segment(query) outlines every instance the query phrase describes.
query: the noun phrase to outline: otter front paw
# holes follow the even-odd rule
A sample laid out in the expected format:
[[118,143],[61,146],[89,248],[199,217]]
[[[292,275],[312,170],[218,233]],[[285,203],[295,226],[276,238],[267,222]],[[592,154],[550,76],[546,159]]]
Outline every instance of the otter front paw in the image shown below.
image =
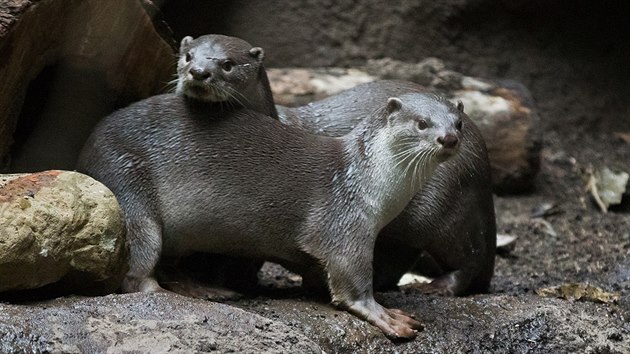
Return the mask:
[[347,310],[358,317],[363,319],[379,328],[389,339],[411,339],[415,337],[418,331],[423,330],[423,326],[420,322],[416,320],[410,315],[398,309],[387,309],[380,305],[373,299],[370,300],[356,301],[347,306]]

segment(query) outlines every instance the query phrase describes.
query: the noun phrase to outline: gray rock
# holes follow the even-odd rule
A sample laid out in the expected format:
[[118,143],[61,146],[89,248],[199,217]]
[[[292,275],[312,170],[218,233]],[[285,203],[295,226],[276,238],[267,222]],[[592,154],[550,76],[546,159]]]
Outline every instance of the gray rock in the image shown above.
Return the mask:
[[[367,73],[382,79],[402,80],[415,82],[424,86],[439,86],[443,88],[449,87],[455,89],[461,88],[461,74],[459,74],[445,70],[445,66],[443,62],[436,58],[427,58],[417,63],[409,63],[396,60],[389,58],[383,58],[381,59],[374,59],[368,60],[364,68]],[[452,73],[454,75],[447,75]]]
[[0,304],[0,353],[46,352],[57,353],[203,353],[207,352],[264,353],[322,353],[321,348],[298,331],[276,321],[226,305],[188,298],[170,293],[160,293],[152,294],[137,293],[91,298],[74,297],[57,299],[32,305]]
[[0,175],[0,291],[36,288],[62,280],[65,292],[110,292],[116,289],[127,268],[124,228],[121,211],[113,194],[103,185],[89,177],[75,172],[53,170],[34,174]]

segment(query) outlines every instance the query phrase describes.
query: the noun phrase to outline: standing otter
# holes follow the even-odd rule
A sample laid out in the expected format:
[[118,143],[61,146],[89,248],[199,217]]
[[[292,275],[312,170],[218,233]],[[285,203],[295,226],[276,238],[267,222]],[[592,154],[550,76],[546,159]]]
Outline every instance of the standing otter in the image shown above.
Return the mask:
[[197,251],[272,260],[300,273],[316,268],[323,271],[334,304],[377,326],[390,338],[412,338],[421,325],[402,311],[385,309],[374,300],[372,290],[372,256],[378,232],[399,214],[438,165],[457,153],[461,136],[461,114],[451,103],[431,95],[412,93],[382,101],[383,105],[348,134],[340,138],[313,135],[253,111],[241,109],[220,113],[209,111],[202,105],[191,104],[178,94],[155,96],[116,112],[99,123],[81,153],[77,169],[106,184],[119,199],[125,217],[130,251],[130,269],[123,283],[125,292],[161,290],[152,273],[161,254],[177,256]]
[[[490,167],[483,137],[470,119],[462,113],[464,128],[461,152],[453,159],[439,167],[436,174],[412,201],[402,214],[382,231],[377,244],[375,256],[375,287],[380,288],[394,287],[402,275],[412,267],[423,251],[429,254],[430,258],[423,257],[419,269],[421,273],[427,273],[427,265],[432,259],[440,269],[428,275],[439,277],[430,284],[422,287],[423,291],[448,295],[458,295],[487,291],[494,271],[496,240],[496,224],[490,177]],[[388,97],[400,95],[409,92],[426,92],[425,88],[413,83],[383,80],[363,84],[330,97],[301,107],[293,108],[277,106],[280,121],[285,124],[298,127],[313,133],[334,136],[340,136],[349,132],[374,110]],[[233,37],[209,35],[200,37],[194,41],[184,38],[180,51],[180,65],[186,62],[187,53],[192,50],[201,57],[236,57],[231,48],[248,47],[243,40]],[[237,96],[247,96],[251,108],[267,114],[268,108],[260,110],[255,108],[273,105],[271,89],[265,71],[261,70],[251,77],[257,80],[257,94],[249,94],[243,89]],[[189,80],[187,71],[180,68],[178,81],[183,83]],[[185,96],[196,97],[193,92],[179,90]]]
[[[381,231],[375,250],[374,279],[375,288],[389,288],[395,286],[402,275],[414,265],[421,251],[428,253],[432,258],[423,257],[416,268],[422,273],[431,268],[430,276],[438,276],[432,282],[418,287],[421,291],[446,295],[460,295],[488,291],[494,270],[496,243],[496,221],[491,186],[490,166],[483,137],[473,122],[463,112],[461,116],[463,128],[460,152],[451,160],[439,166],[420,192],[416,195],[402,213]],[[375,108],[376,103],[389,97],[411,92],[426,92],[422,86],[408,82],[383,80],[363,84],[322,100],[296,108],[278,106],[280,122],[290,125],[299,125],[302,129],[315,133],[333,136],[340,136],[348,132],[361,121],[362,117]]]
[[194,39],[189,36],[182,39],[180,46],[180,53],[177,65],[177,84],[175,92],[190,98],[206,102],[212,102],[220,105],[246,107],[272,117],[276,118],[277,114],[267,76],[263,65],[264,55],[263,49],[259,47],[253,47],[248,43],[238,38],[219,35],[206,35]]

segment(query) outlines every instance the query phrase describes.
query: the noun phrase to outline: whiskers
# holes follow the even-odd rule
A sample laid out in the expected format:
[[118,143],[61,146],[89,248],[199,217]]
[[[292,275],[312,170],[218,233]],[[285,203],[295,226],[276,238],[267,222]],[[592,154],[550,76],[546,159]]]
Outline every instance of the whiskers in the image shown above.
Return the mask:
[[175,79],[168,83],[176,86],[174,87],[182,90],[176,92],[198,100],[217,103],[227,108],[244,107],[249,107],[249,99],[237,90],[228,85],[224,86],[220,86],[204,84],[205,85],[197,84],[182,85],[179,86],[179,79]]
[[167,82],[164,86],[162,90],[163,92],[168,93],[173,93],[177,92],[179,82],[179,78],[177,74],[175,74],[173,79]]
[[181,56],[178,52],[172,55],[173,59],[176,67],[178,68],[176,73],[174,74],[173,75],[173,79],[167,82],[162,89],[162,92],[167,93],[173,93],[177,92],[179,81],[179,75],[180,65],[179,63]]
[[248,107],[250,102],[248,98],[237,90],[229,86],[228,86],[224,88],[224,90],[225,94],[231,99],[238,103],[240,105],[244,107]]
[[406,166],[403,170],[403,176],[407,176],[411,173],[410,187],[413,189],[417,189],[419,185],[425,181],[431,171],[432,166],[435,165],[435,156],[440,148],[437,146],[427,146],[419,147],[417,140],[409,138],[402,141],[400,145],[403,149],[394,155],[393,157],[396,162],[393,168],[396,168],[406,162]]

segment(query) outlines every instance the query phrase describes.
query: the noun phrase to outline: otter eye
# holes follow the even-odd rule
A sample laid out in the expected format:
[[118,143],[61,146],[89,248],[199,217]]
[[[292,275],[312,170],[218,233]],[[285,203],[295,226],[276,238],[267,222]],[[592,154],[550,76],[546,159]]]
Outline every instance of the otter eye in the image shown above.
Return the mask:
[[230,72],[232,69],[234,65],[234,64],[231,60],[227,60],[222,63],[222,69],[227,72]]
[[185,57],[185,61],[188,62],[190,62],[192,59],[192,55],[189,51],[188,53],[186,53]]
[[459,119],[456,123],[456,128],[457,130],[461,130],[462,128],[463,123],[461,119]]
[[424,120],[418,120],[417,123],[418,129],[421,130],[426,130],[424,129],[428,128],[428,123]]

